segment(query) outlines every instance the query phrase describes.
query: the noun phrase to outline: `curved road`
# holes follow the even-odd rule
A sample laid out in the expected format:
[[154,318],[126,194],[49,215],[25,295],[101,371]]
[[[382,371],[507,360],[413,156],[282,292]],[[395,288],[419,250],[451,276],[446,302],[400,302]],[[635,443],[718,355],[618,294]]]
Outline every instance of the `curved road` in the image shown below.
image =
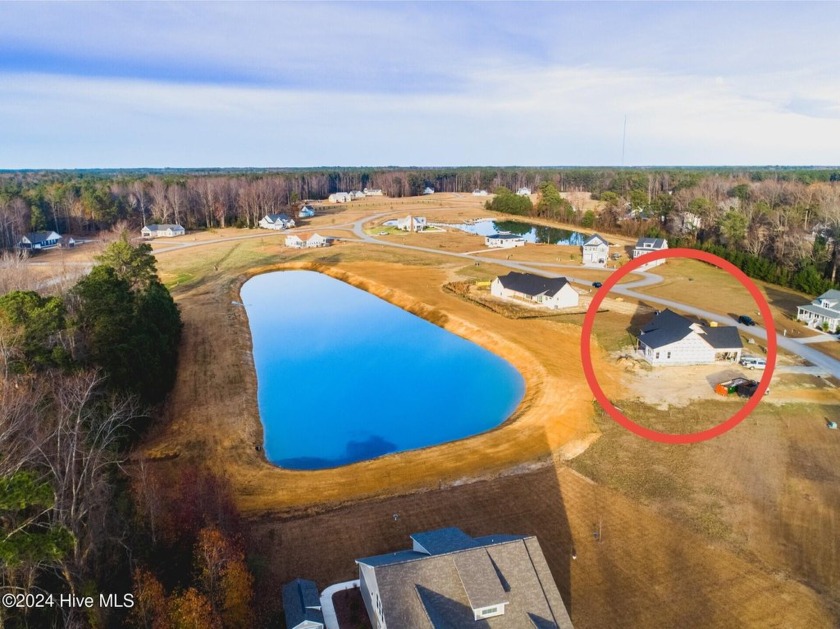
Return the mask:
[[[375,238],[364,232],[363,225],[395,213],[390,211],[361,218],[354,222],[330,226],[330,230],[351,231],[356,238],[341,239],[350,242],[361,242],[383,246],[459,258],[478,263],[487,262],[523,272],[535,273],[550,277],[560,277],[551,269],[581,269],[580,265],[532,262],[527,264],[500,259],[490,259],[471,253],[460,253],[393,242]],[[642,279],[613,287],[612,293],[679,310],[696,316],[728,325],[734,325],[744,333],[766,340],[767,336],[766,330],[758,326],[747,327],[740,324],[735,324],[726,316],[671,300],[656,297],[634,290],[660,283],[664,279],[654,273],[635,271]],[[778,346],[808,361],[827,374],[840,378],[840,362],[802,342],[776,334]],[[154,251],[156,255],[192,247],[257,238],[265,238],[273,234],[261,233],[176,244]],[[591,288],[591,280],[564,275],[571,281]],[[303,227],[277,233],[277,235],[301,231]],[[48,265],[51,263],[34,263],[40,265]],[[81,266],[87,263],[76,263]]]

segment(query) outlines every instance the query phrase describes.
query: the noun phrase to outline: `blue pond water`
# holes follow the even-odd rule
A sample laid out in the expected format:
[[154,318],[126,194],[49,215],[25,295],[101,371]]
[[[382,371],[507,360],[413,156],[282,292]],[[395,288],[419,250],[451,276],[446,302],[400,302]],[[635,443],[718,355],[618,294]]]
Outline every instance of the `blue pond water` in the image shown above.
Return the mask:
[[542,226],[520,221],[510,220],[503,221],[489,220],[484,220],[473,223],[465,223],[451,226],[467,232],[485,236],[494,235],[500,233],[512,233],[524,237],[527,242],[536,243],[548,243],[552,244],[581,246],[588,236],[584,233],[556,228]]
[[258,402],[265,435],[265,449],[268,461],[290,469],[321,469],[369,459],[389,453],[438,444],[474,435],[499,425],[512,413],[524,395],[524,379],[508,362],[480,347],[363,291],[323,274],[307,271],[282,271],[256,276],[245,283],[240,292],[249,318],[258,383]]

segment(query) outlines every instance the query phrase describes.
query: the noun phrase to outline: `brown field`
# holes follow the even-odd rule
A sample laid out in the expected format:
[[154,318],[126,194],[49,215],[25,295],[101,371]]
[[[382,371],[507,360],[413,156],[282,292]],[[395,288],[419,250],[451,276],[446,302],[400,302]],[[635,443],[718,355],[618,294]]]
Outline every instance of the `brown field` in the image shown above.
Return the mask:
[[[760,321],[757,305],[741,283],[728,273],[710,265],[694,260],[670,260],[651,271],[665,278],[663,283],[640,289],[639,292],[669,299],[676,299],[690,304],[693,296],[701,300],[704,308],[726,315],[736,315],[747,314]],[[809,303],[813,297],[790,289],[755,281],[760,290],[767,300],[774,315],[774,322],[779,332],[787,329],[787,335],[794,338],[812,335],[816,333],[795,320],[797,306]]]
[[[500,532],[537,534],[576,627],[835,627],[840,625],[840,487],[837,464],[840,434],[825,430],[823,418],[840,416],[835,385],[811,388],[813,378],[792,376],[784,382],[791,395],[802,393],[809,404],[762,404],[751,417],[722,437],[694,446],[664,446],[639,439],[597,413],[578,358],[580,327],[575,318],[513,320],[441,289],[448,282],[469,279],[487,280],[506,269],[488,261],[479,265],[445,256],[345,241],[327,249],[305,252],[282,248],[282,234],[218,230],[197,248],[158,242],[160,274],[179,302],[185,324],[178,378],[163,421],[151,433],[142,454],[157,465],[176,470],[182,461],[203,461],[227,475],[246,518],[246,531],[259,585],[275,602],[282,582],[293,577],[314,578],[320,587],[356,576],[354,558],[407,547],[409,532],[456,525],[475,535]],[[528,383],[525,400],[511,419],[497,429],[466,440],[330,470],[298,473],[273,467],[264,461],[247,322],[242,309],[232,304],[244,277],[273,268],[314,268],[350,282],[499,353],[517,367]],[[305,229],[338,234],[353,221],[381,212],[432,211],[484,215],[482,200],[466,195],[437,195],[410,200],[372,199],[334,207]],[[676,416],[623,402],[648,416],[654,427],[689,430],[714,416],[692,407]],[[621,372],[602,350],[596,352],[596,367],[619,400],[627,400]],[[622,332],[596,331],[597,340],[608,346]],[[627,313],[611,312],[598,316],[618,320]],[[732,408],[720,401],[714,413]]]
[[[463,261],[437,260],[426,254],[395,254],[375,246],[344,243],[321,251],[305,253],[281,248],[277,239],[269,237],[206,245],[198,257],[189,249],[174,251],[160,258],[161,274],[179,300],[185,324],[182,364],[168,410],[170,421],[150,442],[148,452],[154,458],[200,458],[216,462],[232,480],[244,511],[279,511],[292,508],[320,509],[329,503],[338,503],[375,495],[400,493],[454,483],[466,478],[489,475],[563,450],[570,454],[580,449],[593,435],[591,399],[578,362],[567,359],[578,354],[578,327],[554,321],[516,321],[480,308],[442,290],[442,285],[463,267]],[[255,396],[255,378],[249,352],[250,340],[243,311],[230,303],[237,299],[241,278],[258,270],[299,267],[314,261],[320,270],[349,281],[497,352],[516,366],[526,379],[526,397],[514,416],[499,428],[466,441],[385,457],[335,470],[296,472],[279,469],[266,463],[257,448],[263,442]]]

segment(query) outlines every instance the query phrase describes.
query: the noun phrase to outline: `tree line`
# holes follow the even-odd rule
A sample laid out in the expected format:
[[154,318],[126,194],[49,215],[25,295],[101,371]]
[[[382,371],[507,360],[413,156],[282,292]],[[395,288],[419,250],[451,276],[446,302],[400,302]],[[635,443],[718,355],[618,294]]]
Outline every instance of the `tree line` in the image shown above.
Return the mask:
[[24,232],[47,229],[81,235],[109,229],[122,220],[135,228],[146,222],[176,222],[188,228],[207,228],[231,226],[254,227],[264,214],[281,211],[304,199],[325,199],[333,192],[376,187],[391,197],[416,196],[428,185],[440,192],[468,193],[476,189],[516,189],[525,185],[534,189],[551,182],[559,192],[587,191],[596,199],[612,194],[639,206],[652,203],[660,194],[692,195],[691,189],[713,202],[720,202],[720,192],[740,185],[755,186],[766,182],[800,192],[820,183],[832,185],[840,181],[840,170],[821,169],[674,169],[510,168],[355,168],[322,169],[248,170],[84,171],[0,172],[0,248],[11,248]]
[[[93,609],[55,605],[40,607],[0,607],[0,627],[245,627],[254,625],[253,578],[247,566],[235,508],[224,479],[205,470],[189,466],[174,479],[141,463],[134,474],[127,475],[127,455],[174,384],[181,325],[178,309],[159,277],[148,245],[132,246],[124,236],[105,250],[90,273],[63,294],[44,295],[31,291],[12,290],[0,298],[0,594],[95,596]],[[134,593],[134,607],[110,610],[99,605],[98,593]]]

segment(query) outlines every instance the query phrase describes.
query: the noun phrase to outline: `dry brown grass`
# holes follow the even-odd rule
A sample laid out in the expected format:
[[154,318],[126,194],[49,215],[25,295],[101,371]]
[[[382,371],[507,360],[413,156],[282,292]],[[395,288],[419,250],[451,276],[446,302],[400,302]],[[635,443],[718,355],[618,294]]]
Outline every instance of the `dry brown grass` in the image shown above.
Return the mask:
[[[345,502],[375,495],[403,493],[453,483],[465,478],[493,474],[513,466],[544,457],[564,448],[575,451],[593,434],[589,393],[578,357],[578,327],[552,321],[515,321],[478,307],[441,290],[448,276],[464,266],[444,258],[398,253],[368,245],[347,244],[312,252],[290,251],[279,246],[277,239],[267,238],[206,245],[199,256],[188,250],[171,252],[160,258],[160,265],[182,309],[185,325],[181,367],[169,405],[167,424],[149,441],[148,456],[164,459],[173,455],[210,461],[227,472],[236,488],[241,508],[248,512],[324,508],[325,504]],[[526,379],[526,397],[512,418],[499,428],[468,440],[389,456],[337,469],[306,472],[282,470],[267,463],[257,449],[262,442],[248,329],[243,310],[230,302],[238,299],[238,286],[246,275],[274,268],[293,268],[314,263],[318,269],[356,285],[478,343],[508,359]],[[424,265],[413,263],[413,258],[423,258]]]
[[[358,577],[354,559],[410,547],[410,533],[457,525],[474,536],[501,532],[536,535],[577,629],[612,627],[777,627],[830,628],[838,619],[828,611],[826,601],[789,572],[779,572],[761,559],[717,545],[705,529],[666,517],[615,490],[594,483],[556,462],[535,470],[441,490],[350,505],[321,514],[280,520],[269,516],[249,522],[249,543],[259,557],[258,576],[270,591],[277,591],[280,585],[293,577],[313,578],[319,586]],[[601,529],[601,542],[594,540],[593,531]],[[603,464],[628,468],[623,461]]]
[[[162,254],[158,262],[182,309],[185,327],[181,366],[165,420],[148,441],[144,454],[174,468],[186,460],[202,460],[226,473],[247,516],[247,536],[261,586],[276,593],[283,582],[294,577],[314,578],[320,586],[356,577],[354,558],[407,547],[410,532],[457,525],[476,536],[496,532],[537,534],[576,627],[832,627],[840,624],[837,443],[822,423],[822,415],[840,416],[840,405],[765,406],[727,435],[698,446],[661,446],[637,438],[596,413],[578,361],[579,325],[551,321],[511,320],[443,292],[443,283],[466,278],[487,279],[505,270],[488,262],[478,267],[447,257],[348,243],[310,253],[283,249],[280,238],[267,236]],[[507,357],[525,376],[529,392],[513,419],[498,429],[464,441],[386,457],[333,470],[291,472],[268,465],[256,449],[262,442],[248,332],[243,310],[231,304],[245,275],[274,267],[295,268],[314,266],[430,319]],[[342,207],[342,219],[381,211],[395,200],[374,199],[366,207]],[[595,359],[607,387],[622,380],[598,350]],[[603,433],[572,465],[595,483],[566,468],[558,459],[581,450]],[[471,199],[452,199],[452,212],[476,212]],[[432,207],[426,198],[403,203],[397,209]],[[595,527],[603,531],[601,543],[592,538]],[[817,390],[824,400],[833,390]]]

